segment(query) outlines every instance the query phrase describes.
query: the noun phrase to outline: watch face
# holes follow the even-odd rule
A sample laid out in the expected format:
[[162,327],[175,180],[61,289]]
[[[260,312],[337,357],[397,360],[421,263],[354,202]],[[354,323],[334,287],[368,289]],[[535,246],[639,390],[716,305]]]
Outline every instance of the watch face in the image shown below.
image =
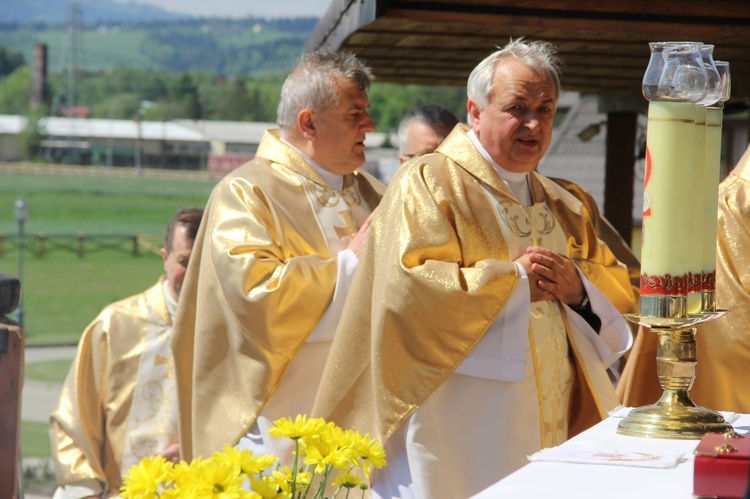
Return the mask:
[[575,306],[571,306],[571,308],[579,310],[582,309],[587,308],[589,304],[589,300],[588,295],[585,295],[583,300],[580,304]]

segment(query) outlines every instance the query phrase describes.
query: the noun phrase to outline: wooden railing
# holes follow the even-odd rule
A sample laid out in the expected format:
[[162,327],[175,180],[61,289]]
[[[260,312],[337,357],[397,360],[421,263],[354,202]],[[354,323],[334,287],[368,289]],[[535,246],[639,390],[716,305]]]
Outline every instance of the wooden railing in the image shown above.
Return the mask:
[[[52,251],[66,251],[75,254],[82,259],[88,254],[101,251],[117,251],[136,256],[145,252],[154,252],[158,254],[161,246],[161,241],[156,242],[155,236],[133,235],[125,235],[87,234],[79,233],[74,235],[58,234],[50,235],[42,233],[24,235],[24,253],[30,253],[37,257],[43,257]],[[0,232],[0,258],[4,257],[6,252],[10,250],[17,251],[19,246],[18,235],[6,235]]]

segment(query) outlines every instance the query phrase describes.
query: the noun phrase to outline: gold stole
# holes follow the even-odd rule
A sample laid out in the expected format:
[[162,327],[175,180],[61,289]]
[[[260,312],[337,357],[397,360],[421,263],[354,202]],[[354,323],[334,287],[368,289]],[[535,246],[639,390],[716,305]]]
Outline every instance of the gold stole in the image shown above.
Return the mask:
[[[536,390],[540,411],[540,440],[542,447],[552,447],[567,440],[568,416],[574,373],[570,359],[565,322],[559,301],[532,302],[529,323],[529,345],[526,362],[533,362],[536,382]],[[542,246],[567,255],[567,244],[565,234],[552,212],[543,200],[528,207],[521,206],[517,201],[506,198],[497,199],[486,186],[485,191],[504,234],[511,261],[522,255],[526,247],[533,245]]]
[[148,329],[141,347],[143,349],[138,369],[123,452],[121,469],[125,472],[145,457],[152,456],[164,450],[169,444],[177,442],[177,406],[174,364],[170,348],[171,326],[163,322],[154,309],[149,307],[150,318],[146,322]]

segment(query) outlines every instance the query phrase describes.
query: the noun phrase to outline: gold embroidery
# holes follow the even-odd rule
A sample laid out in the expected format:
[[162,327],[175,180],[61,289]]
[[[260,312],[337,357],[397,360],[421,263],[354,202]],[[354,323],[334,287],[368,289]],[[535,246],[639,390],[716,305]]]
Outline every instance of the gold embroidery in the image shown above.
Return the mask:
[[541,205],[542,209],[533,211],[529,208],[527,211],[529,218],[533,217],[530,223],[534,228],[536,233],[543,235],[551,234],[556,225],[556,220],[546,205]]
[[167,365],[170,363],[170,359],[164,356],[157,354],[155,358],[154,364],[157,366],[162,365]]
[[339,199],[343,199],[348,206],[359,206],[361,203],[361,197],[358,191],[354,185],[345,188],[341,191],[336,191],[327,187],[315,183],[311,183],[315,197],[322,207],[332,207],[336,205]]
[[335,224],[333,227],[337,235],[340,239],[344,239],[345,237],[349,236],[357,231],[357,228],[351,212],[352,211],[346,210],[338,212],[343,219],[345,224],[344,227],[339,226]]
[[556,227],[556,220],[547,206],[538,204],[533,206],[526,207],[522,207],[518,204],[506,201],[501,201],[495,206],[500,217],[511,230],[514,236],[521,238],[526,238],[533,235],[533,239],[538,240],[533,244],[539,244],[541,237],[552,233]]
[[511,230],[516,237],[523,238],[529,237],[532,232],[532,227],[529,221],[529,217],[522,207],[514,203],[506,201],[501,201],[496,206],[497,212],[500,217]]

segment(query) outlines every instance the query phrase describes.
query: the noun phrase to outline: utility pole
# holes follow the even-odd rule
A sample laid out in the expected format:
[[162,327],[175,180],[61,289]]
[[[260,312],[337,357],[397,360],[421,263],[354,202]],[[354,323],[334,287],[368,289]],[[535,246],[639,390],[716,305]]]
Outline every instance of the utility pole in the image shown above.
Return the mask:
[[70,119],[66,138],[67,146],[57,147],[44,152],[47,159],[65,160],[73,162],[81,162],[81,145],[76,128],[75,118],[85,117],[80,111],[79,80],[84,71],[83,55],[83,47],[80,37],[83,26],[81,8],[78,0],[69,0],[67,14],[67,34],[64,39],[61,54],[60,64],[57,69],[66,75],[52,100],[51,116],[62,116]]
[[80,41],[80,35],[82,28],[82,14],[79,0],[69,0],[67,15],[67,34],[63,41],[60,64],[58,70],[65,72],[66,78],[54,98],[52,112],[54,116],[71,112],[79,104],[78,85],[79,74],[83,71],[82,45]]

